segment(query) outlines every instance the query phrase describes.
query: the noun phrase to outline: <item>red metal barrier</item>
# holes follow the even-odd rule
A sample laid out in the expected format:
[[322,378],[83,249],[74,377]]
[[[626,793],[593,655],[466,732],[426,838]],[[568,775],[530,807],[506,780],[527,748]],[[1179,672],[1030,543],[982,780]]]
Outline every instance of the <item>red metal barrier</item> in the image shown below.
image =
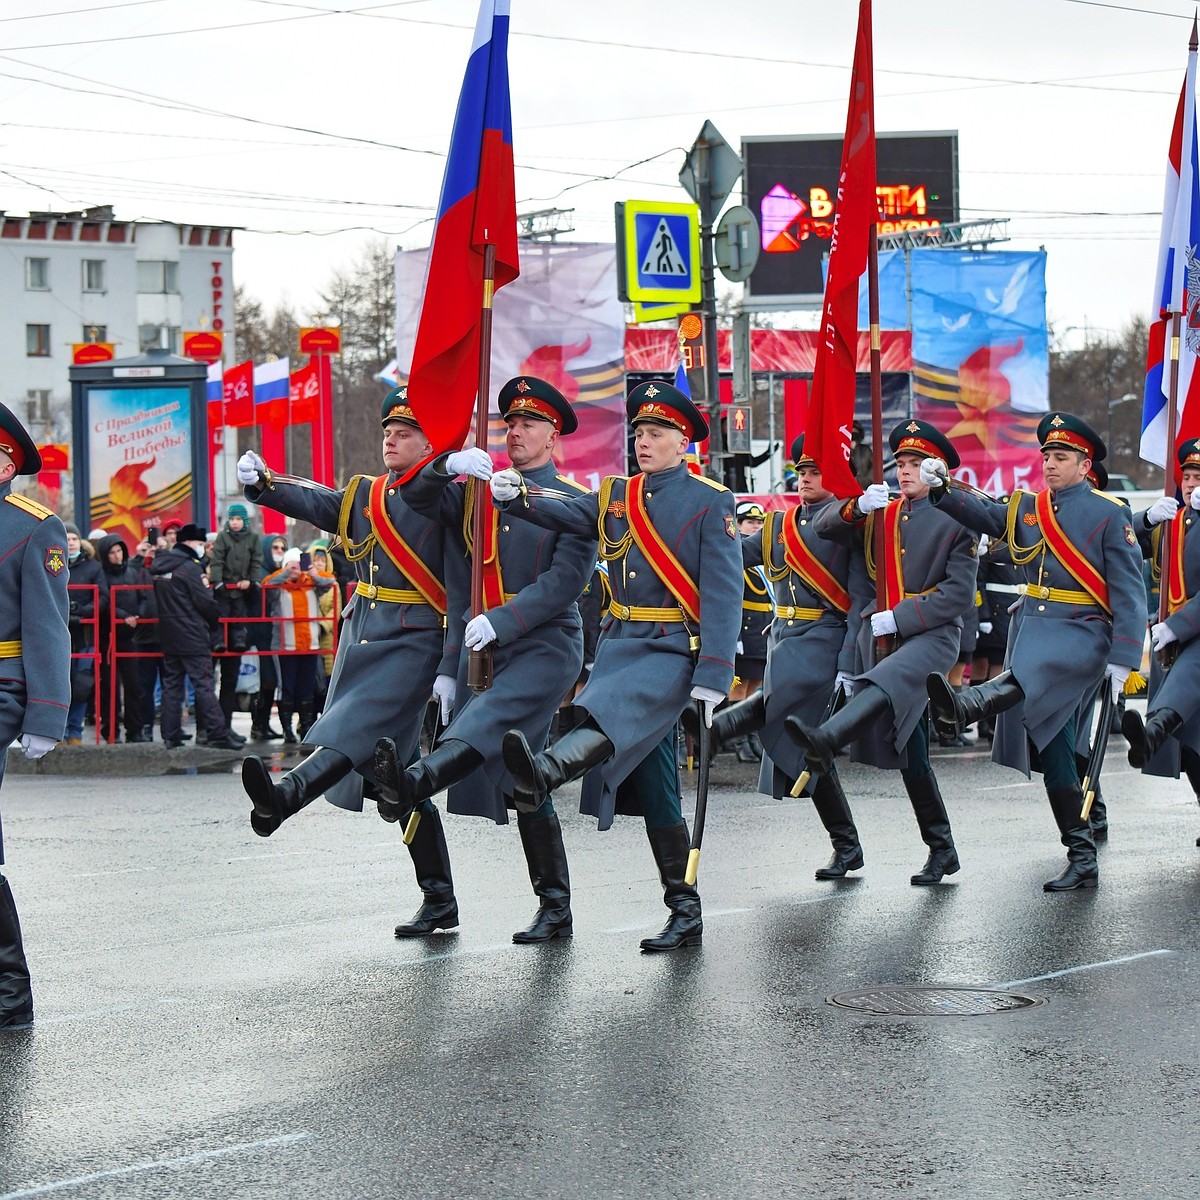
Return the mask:
[[96,716],[95,742],[98,746],[100,739],[100,662],[101,650],[100,627],[100,587],[95,584],[67,584],[70,599],[70,593],[91,593],[93,615],[89,618],[80,618],[80,624],[91,629],[92,651],[72,651],[70,659],[91,659],[93,663],[93,704]]

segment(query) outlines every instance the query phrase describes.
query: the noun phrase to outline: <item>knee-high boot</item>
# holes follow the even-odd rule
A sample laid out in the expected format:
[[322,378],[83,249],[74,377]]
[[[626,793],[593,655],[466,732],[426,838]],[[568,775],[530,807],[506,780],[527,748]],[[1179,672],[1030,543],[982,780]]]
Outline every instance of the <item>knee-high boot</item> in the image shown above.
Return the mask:
[[[765,696],[761,689],[741,701],[727,705],[714,715],[711,730],[711,743],[714,754],[725,748],[732,748],[735,741],[762,728],[765,721]],[[681,721],[685,730],[694,740],[698,739],[699,729],[699,719],[695,705],[689,704],[682,710]]]
[[[520,730],[511,730],[505,734],[503,742],[503,760],[521,794],[535,798],[538,805],[554,789],[604,761],[614,753],[614,746],[590,719],[538,754],[534,754]],[[530,801],[517,797],[518,808],[526,807]]]
[[1122,721],[1122,733],[1129,742],[1128,760],[1131,765],[1140,769],[1153,757],[1169,736],[1182,725],[1182,716],[1171,709],[1160,708],[1149,714],[1144,726],[1139,714],[1132,709],[1127,709]]
[[[1092,833],[1094,842],[1099,843],[1108,839],[1108,826],[1106,806],[1101,789],[1097,784],[1089,815],[1089,823]],[[1086,775],[1088,764],[1088,757],[1077,753],[1075,757],[1077,772],[1081,780]],[[1097,736],[1108,736],[1107,732],[1098,731]]]
[[0,1030],[26,1027],[33,1022],[33,1001],[29,972],[24,952],[20,925],[15,905],[7,879],[0,875]]
[[282,730],[282,736],[285,744],[293,745],[299,742],[293,727],[294,709],[281,700],[278,706],[278,713]]
[[398,925],[394,932],[397,939],[427,936],[440,929],[452,929],[458,926],[458,909],[453,887],[449,857],[439,810],[430,804],[423,812],[414,837],[408,848],[414,867],[417,882],[423,894],[423,902],[409,922]]
[[1068,865],[1061,875],[1043,885],[1045,891],[1057,891],[1096,887],[1098,882],[1098,867],[1094,840],[1087,823],[1080,818],[1083,799],[1081,788],[1076,785],[1068,788],[1047,788],[1047,795],[1061,835],[1062,844],[1067,848]]
[[282,731],[275,730],[270,725],[270,717],[274,694],[274,689],[260,688],[259,692],[255,693],[252,709],[252,728],[251,732],[253,740],[268,740],[282,737]]
[[828,864],[815,871],[816,880],[840,879],[849,871],[864,867],[864,858],[858,834],[849,805],[835,768],[831,771],[818,777],[812,795],[813,804],[820,819],[829,834],[833,849],[833,855]]
[[572,916],[570,906],[570,881],[560,821],[557,814],[552,812],[548,817],[518,820],[518,827],[533,889],[540,902],[539,908],[531,924],[527,928],[512,935],[513,943],[539,942],[572,935]]
[[686,822],[681,821],[677,824],[647,832],[664,890],[664,901],[671,914],[659,935],[641,940],[641,949],[646,952],[661,952],[701,943],[703,927],[700,897],[696,888],[684,881],[690,846],[690,841]]
[[784,721],[787,734],[804,755],[807,762],[813,769],[828,773],[837,753],[870,725],[891,712],[891,702],[882,690],[871,683],[857,689],[846,704],[821,725],[814,727],[804,725],[793,715]]
[[460,740],[445,740],[433,751],[406,769],[401,766],[395,741],[390,738],[382,738],[375,744],[374,769],[380,797],[378,803],[379,815],[386,821],[395,822],[404,818],[425,800],[462,778],[484,762],[484,756],[467,743]]
[[938,884],[945,875],[958,873],[960,865],[953,839],[949,820],[935,775],[932,771],[916,779],[905,778],[906,787],[922,838],[930,852],[923,868],[911,877],[910,883],[917,886]]
[[309,730],[316,721],[316,706],[315,701],[309,700],[300,703],[298,707],[299,727],[299,740],[304,742]]
[[257,756],[249,756],[242,761],[242,785],[254,804],[250,818],[252,827],[259,836],[268,837],[287,819],[297,813],[353,769],[353,762],[335,749],[320,747],[275,783],[265,762]]
[[935,732],[941,737],[960,739],[967,726],[1013,707],[1024,699],[1024,691],[1009,670],[986,682],[964,689],[955,689],[942,674],[927,675],[926,685]]

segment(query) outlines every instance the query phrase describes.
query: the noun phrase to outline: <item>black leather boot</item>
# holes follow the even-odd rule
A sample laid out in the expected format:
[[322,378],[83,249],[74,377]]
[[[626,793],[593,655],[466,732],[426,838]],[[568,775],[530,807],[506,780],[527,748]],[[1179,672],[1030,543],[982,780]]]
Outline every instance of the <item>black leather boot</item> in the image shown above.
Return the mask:
[[[1101,789],[1096,788],[1089,815],[1089,826],[1092,832],[1094,842],[1098,844],[1108,839],[1108,825],[1106,808]],[[1088,764],[1088,757],[1077,753],[1075,757],[1077,773],[1082,781],[1087,772]]]
[[804,725],[793,715],[785,720],[785,732],[804,755],[807,762],[814,770],[828,773],[838,752],[856,738],[862,731],[875,722],[891,716],[891,704],[886,694],[878,687],[872,684],[859,685],[847,703],[820,726],[812,727]]
[[268,765],[258,756],[247,756],[242,763],[242,785],[254,804],[250,818],[252,827],[259,836],[268,837],[287,819],[297,813],[353,769],[353,764],[349,758],[334,749],[321,747],[306,757],[292,770],[281,777],[278,783],[273,782]]
[[252,707],[252,724],[251,735],[254,740],[266,740],[282,738],[282,731],[274,729],[270,724],[271,709],[274,697],[274,689],[261,688],[254,696]]
[[[503,761],[523,797],[533,797],[539,805],[554,788],[581,775],[587,770],[603,762],[613,754],[614,746],[590,719],[535,756],[520,730],[511,730],[505,734],[503,742]],[[518,807],[528,806],[529,799],[518,798]]]
[[684,879],[690,848],[690,840],[686,822],[680,820],[678,824],[647,832],[664,889],[664,901],[671,914],[662,931],[656,937],[643,939],[640,944],[643,952],[664,952],[702,942],[703,927],[700,898],[695,887],[685,883]]
[[299,704],[298,709],[299,740],[303,742],[306,738],[309,730],[316,721],[316,706],[314,701],[306,701]]
[[33,1000],[29,973],[24,951],[18,915],[7,879],[0,875],[0,1030],[24,1028],[33,1023]]
[[[745,699],[727,706],[714,715],[711,733],[712,743],[718,750],[723,747],[734,748],[734,743],[746,735],[761,728],[765,722],[765,694],[760,690]],[[685,728],[694,734],[699,733],[696,727],[698,719],[695,705],[689,704],[685,710]]]
[[445,740],[433,751],[406,769],[401,768],[395,742],[390,738],[382,738],[375,744],[374,771],[381,796],[378,802],[379,815],[386,821],[395,822],[405,818],[422,802],[465,776],[484,762],[484,756],[462,740]]
[[570,906],[570,882],[560,822],[556,812],[547,817],[518,821],[518,827],[533,889],[540,900],[540,906],[532,922],[527,928],[512,935],[513,942],[517,944],[539,942],[572,935],[572,916]]
[[945,875],[958,873],[960,865],[954,844],[949,820],[935,775],[931,772],[915,780],[905,779],[906,788],[922,837],[930,852],[924,867],[911,877],[910,883],[919,886],[938,884]]
[[1140,769],[1149,761],[1169,736],[1182,725],[1182,717],[1172,709],[1160,708],[1149,714],[1144,726],[1139,714],[1134,709],[1127,709],[1122,721],[1122,732],[1130,744],[1128,759],[1130,765]]
[[281,702],[278,707],[278,711],[282,732],[282,736],[285,744],[293,745],[299,742],[293,727],[294,709],[285,705]]
[[423,811],[413,840],[408,847],[414,865],[417,882],[423,894],[423,902],[409,922],[397,926],[394,931],[396,939],[428,936],[440,929],[455,929],[459,924],[457,903],[454,895],[449,858],[439,810],[431,805],[431,811]]
[[953,739],[961,737],[968,726],[1013,707],[1024,699],[1024,692],[1009,670],[984,683],[964,689],[957,689],[941,674],[928,674],[926,684],[934,730],[938,736]]
[[1068,865],[1061,875],[1043,885],[1044,891],[1059,891],[1096,887],[1098,882],[1098,868],[1094,841],[1087,823],[1080,819],[1083,797],[1080,787],[1076,785],[1068,788],[1047,788],[1047,796],[1060,831],[1062,844],[1067,848]]
[[861,869],[865,864],[857,830],[842,786],[835,769],[818,777],[812,795],[813,804],[820,819],[829,834],[833,849],[833,855],[828,864],[815,872],[816,880],[830,880],[843,878],[848,871]]

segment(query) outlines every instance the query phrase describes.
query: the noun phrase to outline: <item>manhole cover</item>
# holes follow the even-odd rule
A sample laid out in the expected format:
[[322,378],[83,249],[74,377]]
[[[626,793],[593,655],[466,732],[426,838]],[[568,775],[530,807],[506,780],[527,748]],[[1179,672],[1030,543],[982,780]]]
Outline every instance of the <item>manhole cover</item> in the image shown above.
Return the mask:
[[826,999],[828,1004],[872,1015],[923,1016],[964,1016],[987,1015],[1024,1009],[1044,1004],[1044,999],[996,989],[937,986],[894,986],[890,985],[832,995]]

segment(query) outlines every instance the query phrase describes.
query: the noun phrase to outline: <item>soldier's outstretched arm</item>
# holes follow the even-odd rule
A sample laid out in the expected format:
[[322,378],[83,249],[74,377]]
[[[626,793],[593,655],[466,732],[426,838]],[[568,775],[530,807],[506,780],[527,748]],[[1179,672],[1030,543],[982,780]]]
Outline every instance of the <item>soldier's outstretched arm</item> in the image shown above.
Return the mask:
[[[455,482],[456,477],[447,471],[446,464],[450,454],[446,453],[439,456],[424,467],[401,486],[401,495],[413,510],[444,526],[459,529],[465,512],[465,484]],[[479,487],[486,487],[485,483],[479,483]]]
[[999,501],[983,499],[960,488],[944,487],[931,487],[929,494],[931,502],[948,515],[968,529],[994,537],[1004,539],[1008,517],[1008,505]]
[[821,538],[843,544],[862,547],[866,517],[857,509],[854,499],[827,505],[814,519],[813,528]]
[[[257,484],[244,484],[243,491],[246,498],[261,506],[270,508],[293,518],[307,521],[323,531],[337,530],[344,490],[334,490],[309,479],[268,471]],[[365,491],[361,498],[364,505],[367,501]]]
[[548,529],[593,538],[597,535],[599,511],[599,496],[595,493],[583,493],[567,498],[560,498],[526,493],[510,501],[496,501],[496,507],[507,514]]

